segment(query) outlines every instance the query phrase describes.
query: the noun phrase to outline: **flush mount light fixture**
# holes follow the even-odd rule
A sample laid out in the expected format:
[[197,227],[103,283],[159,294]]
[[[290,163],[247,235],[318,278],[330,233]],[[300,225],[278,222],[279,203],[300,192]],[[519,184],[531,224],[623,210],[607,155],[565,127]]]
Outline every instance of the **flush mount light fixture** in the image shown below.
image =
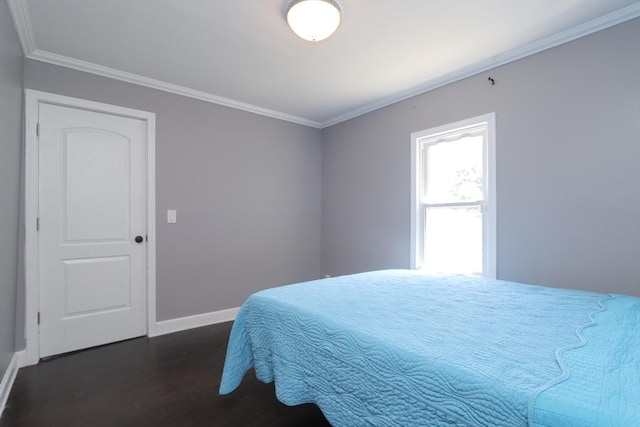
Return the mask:
[[334,0],[294,0],[288,7],[286,16],[288,24],[294,32],[296,34],[303,39],[310,41],[320,41],[326,39],[334,33],[340,24],[341,20],[341,11],[339,6]]

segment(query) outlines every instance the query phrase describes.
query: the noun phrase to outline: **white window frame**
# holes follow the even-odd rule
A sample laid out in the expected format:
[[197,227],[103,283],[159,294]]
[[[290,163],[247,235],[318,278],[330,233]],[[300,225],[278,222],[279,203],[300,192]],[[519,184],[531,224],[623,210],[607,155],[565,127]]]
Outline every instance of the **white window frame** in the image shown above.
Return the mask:
[[[424,205],[420,201],[422,175],[421,148],[425,141],[437,139],[441,135],[462,131],[486,124],[487,132],[483,147],[484,177],[483,186],[484,198],[481,209],[483,214],[483,276],[496,279],[497,273],[496,244],[497,217],[496,212],[496,139],[495,113],[490,113],[425,130],[411,133],[411,228],[410,251],[410,268],[415,269],[420,268],[419,262],[422,258],[424,244],[423,240],[424,232]],[[450,203],[449,206],[466,206],[468,203]],[[443,207],[448,204],[438,204]]]

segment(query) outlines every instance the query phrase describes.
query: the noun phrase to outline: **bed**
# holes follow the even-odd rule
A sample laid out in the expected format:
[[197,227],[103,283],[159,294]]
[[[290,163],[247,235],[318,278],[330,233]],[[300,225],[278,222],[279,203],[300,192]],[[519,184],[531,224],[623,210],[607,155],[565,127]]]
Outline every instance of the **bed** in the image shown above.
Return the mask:
[[387,270],[307,282],[265,290],[250,296],[241,308],[232,327],[219,393],[228,394],[238,387],[247,371],[254,367],[257,378],[265,383],[274,382],[277,399],[286,404],[316,403],[333,426],[640,426],[640,298],[534,286],[470,276],[431,276],[412,270]]

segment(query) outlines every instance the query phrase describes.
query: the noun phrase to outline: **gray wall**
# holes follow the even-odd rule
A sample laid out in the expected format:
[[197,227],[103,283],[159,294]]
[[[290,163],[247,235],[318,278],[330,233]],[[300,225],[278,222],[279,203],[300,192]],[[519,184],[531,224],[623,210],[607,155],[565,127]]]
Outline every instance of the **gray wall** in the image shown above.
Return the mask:
[[23,60],[22,53],[5,0],[0,0],[0,7],[0,378],[1,380],[16,349],[16,339],[15,332],[18,248],[19,226],[21,145],[22,137],[22,110],[23,106],[22,85]]
[[[321,274],[321,203],[321,131],[312,128],[233,109],[27,59],[25,63],[24,84],[28,88],[144,110],[156,113],[157,273],[157,317],[159,321],[236,307],[251,293],[268,287],[319,278]],[[166,209],[177,209],[177,224],[166,224]]]
[[[410,212],[410,133],[490,112],[496,112],[497,132],[497,217],[498,277],[502,279],[573,288],[640,295],[640,19],[636,19],[421,95],[323,130],[322,174],[323,178],[323,272],[336,275],[368,270],[409,266]],[[487,82],[488,75],[496,79],[495,87]]]

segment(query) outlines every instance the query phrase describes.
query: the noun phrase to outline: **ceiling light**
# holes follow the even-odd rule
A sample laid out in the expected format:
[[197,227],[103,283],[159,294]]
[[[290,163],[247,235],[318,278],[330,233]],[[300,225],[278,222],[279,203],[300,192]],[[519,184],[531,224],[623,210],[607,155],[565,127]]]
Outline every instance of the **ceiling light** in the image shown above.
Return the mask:
[[287,21],[292,30],[301,38],[310,41],[320,41],[326,39],[334,33],[340,24],[341,20],[341,11],[339,6],[334,0],[294,0],[289,6],[287,10]]

